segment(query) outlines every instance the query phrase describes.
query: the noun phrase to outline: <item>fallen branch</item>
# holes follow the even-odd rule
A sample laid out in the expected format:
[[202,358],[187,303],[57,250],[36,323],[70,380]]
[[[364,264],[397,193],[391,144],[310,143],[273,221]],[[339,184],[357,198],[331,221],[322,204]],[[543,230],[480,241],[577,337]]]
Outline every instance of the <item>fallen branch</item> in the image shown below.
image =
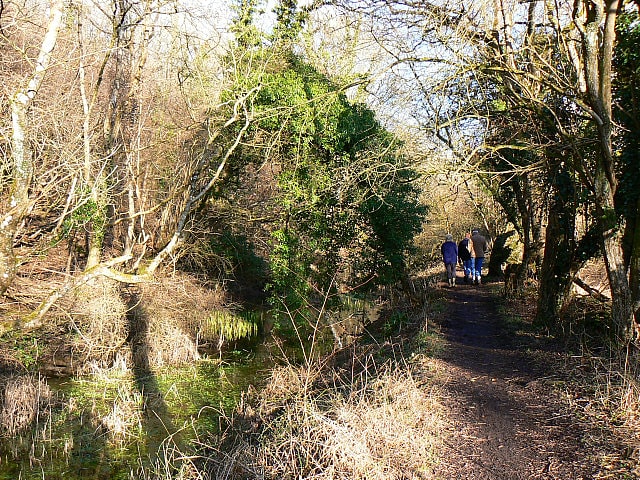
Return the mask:
[[606,302],[610,301],[610,298],[603,294],[598,290],[592,287],[579,278],[576,275],[573,279],[573,283],[574,283],[578,286],[584,290],[590,295],[602,302]]
[[87,270],[80,275],[70,277],[62,286],[55,290],[42,302],[38,308],[25,317],[24,329],[34,329],[42,326],[42,319],[51,307],[61,298],[74,289],[89,282],[96,277],[102,276],[125,283],[142,283],[150,280],[153,274],[127,274],[113,269],[114,266],[127,261],[132,257],[125,255],[97,265]]

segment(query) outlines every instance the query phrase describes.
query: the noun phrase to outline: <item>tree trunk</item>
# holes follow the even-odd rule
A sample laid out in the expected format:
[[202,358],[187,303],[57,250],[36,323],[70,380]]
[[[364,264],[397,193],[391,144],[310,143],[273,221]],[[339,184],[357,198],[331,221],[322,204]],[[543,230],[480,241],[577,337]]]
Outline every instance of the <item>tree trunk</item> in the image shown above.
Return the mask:
[[525,173],[514,184],[514,190],[516,194],[516,201],[521,219],[523,247],[522,268],[518,270],[517,275],[516,284],[520,287],[524,286],[525,282],[532,272],[535,272],[539,263],[541,255],[540,251],[542,243],[541,240],[541,231],[537,224],[536,210],[537,206],[533,200],[529,176]]
[[63,0],[56,0],[51,6],[51,18],[31,77],[21,90],[16,93],[11,102],[12,126],[11,152],[12,168],[12,184],[9,190],[10,203],[6,212],[0,212],[0,295],[4,295],[6,291],[12,283],[17,272],[16,258],[13,249],[14,240],[20,225],[29,211],[30,206],[29,189],[34,171],[32,153],[29,147],[29,129],[28,114],[29,108],[40,88],[50,61],[51,55],[56,44],[58,32],[62,21]]
[[640,217],[638,216],[640,211],[640,197],[637,204],[635,227],[633,237],[632,247],[629,265],[630,273],[630,286],[632,306],[632,312],[634,315],[634,320],[633,327],[637,337],[640,337]]
[[[575,204],[573,200],[573,183],[569,175],[565,172],[560,172],[550,178],[552,199],[550,203],[543,260],[540,276],[536,318],[536,323],[549,327],[553,326],[560,318],[560,314],[570,292],[572,274],[571,270],[575,248],[574,236],[575,232]],[[560,161],[552,161],[548,168],[548,172],[556,172],[560,168]]]
[[614,208],[614,198],[617,186],[615,174],[615,164],[612,145],[612,94],[611,90],[613,49],[615,42],[615,23],[621,4],[620,0],[583,0],[575,5],[574,20],[581,34],[584,53],[584,69],[586,89],[586,98],[598,130],[599,152],[593,177],[593,182],[598,220],[602,234],[602,246],[612,297],[612,318],[622,338],[628,338],[633,322],[631,294],[624,258],[622,244],[622,235]]
[[605,179],[602,171],[600,171],[596,183],[596,194],[597,210],[602,232],[602,242],[604,257],[612,299],[612,318],[622,338],[628,338],[632,332],[631,328],[634,322],[631,299],[631,291],[624,259],[622,244],[623,236],[618,224],[613,202],[614,193],[608,180]]

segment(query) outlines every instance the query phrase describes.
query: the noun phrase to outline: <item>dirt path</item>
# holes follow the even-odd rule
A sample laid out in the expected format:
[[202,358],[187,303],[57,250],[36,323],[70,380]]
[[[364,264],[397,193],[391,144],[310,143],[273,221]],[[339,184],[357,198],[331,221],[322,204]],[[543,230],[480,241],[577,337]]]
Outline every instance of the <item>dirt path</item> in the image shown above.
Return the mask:
[[520,336],[506,331],[500,317],[497,285],[470,286],[462,284],[448,291],[449,301],[443,328],[449,345],[442,357],[446,379],[443,388],[448,402],[450,438],[445,445],[445,459],[436,473],[439,479],[552,479],[573,480],[597,478],[598,469],[582,441],[587,433],[566,409],[567,401],[560,398],[560,390],[552,385],[562,385],[564,370],[560,355],[542,345],[532,337]]

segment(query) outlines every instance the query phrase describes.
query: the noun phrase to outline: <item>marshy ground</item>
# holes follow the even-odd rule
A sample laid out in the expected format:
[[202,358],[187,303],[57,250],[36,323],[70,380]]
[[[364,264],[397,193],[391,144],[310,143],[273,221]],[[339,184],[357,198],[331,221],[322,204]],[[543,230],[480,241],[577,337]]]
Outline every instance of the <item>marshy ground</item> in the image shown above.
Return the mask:
[[[222,429],[199,429],[194,443],[171,446],[175,451],[159,451],[154,464],[121,458],[120,470],[129,478],[168,479],[264,480],[268,479],[365,480],[421,479],[426,480],[613,479],[618,480],[640,478],[640,429],[638,425],[638,392],[631,369],[624,373],[609,352],[589,350],[581,343],[536,331],[531,325],[532,297],[504,298],[502,282],[487,282],[480,286],[460,284],[451,290],[436,283],[434,275],[417,282],[411,300],[398,297],[381,309],[383,314],[350,343],[315,362],[288,361],[264,373],[265,383],[255,381],[239,395],[241,403],[224,411],[215,409],[214,420]],[[129,383],[116,379],[118,389],[131,386],[123,397],[128,419],[139,419],[137,442],[145,442],[150,454],[158,448],[150,443],[151,417],[166,427],[177,423],[166,401],[185,394],[172,379],[167,390],[148,362],[135,363],[137,376],[123,368]],[[49,389],[43,379],[23,385],[13,378],[23,366],[7,357],[2,363],[8,380],[2,396],[1,416],[5,439],[18,438],[18,427],[37,422],[40,403],[49,405]],[[92,452],[98,458],[113,450],[106,441],[116,437],[108,421],[113,415],[102,416],[101,422],[88,422],[84,434],[69,436],[72,466],[80,457],[73,451]],[[231,381],[215,364],[201,376],[190,380],[215,385]],[[58,478],[27,466],[18,472],[21,478]],[[91,466],[94,478],[111,479],[112,469],[99,463]],[[163,316],[147,309],[151,319]],[[78,403],[65,397],[63,406]],[[161,345],[150,352],[166,350]]]

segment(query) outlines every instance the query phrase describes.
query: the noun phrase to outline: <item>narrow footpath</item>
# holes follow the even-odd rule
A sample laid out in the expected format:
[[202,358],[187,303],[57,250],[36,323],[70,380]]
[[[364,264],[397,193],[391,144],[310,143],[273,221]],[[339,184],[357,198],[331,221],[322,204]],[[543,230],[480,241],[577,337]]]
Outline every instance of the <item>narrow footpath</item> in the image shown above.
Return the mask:
[[601,476],[593,445],[588,441],[595,433],[587,431],[584,422],[579,422],[568,409],[562,387],[567,369],[562,355],[533,337],[508,331],[501,315],[499,286],[495,284],[477,286],[461,284],[448,291],[448,308],[442,325],[449,344],[441,358],[445,373],[442,388],[445,395],[449,433],[435,478],[480,480],[485,479],[515,480],[548,479],[576,480],[602,478],[638,478],[631,476]]

